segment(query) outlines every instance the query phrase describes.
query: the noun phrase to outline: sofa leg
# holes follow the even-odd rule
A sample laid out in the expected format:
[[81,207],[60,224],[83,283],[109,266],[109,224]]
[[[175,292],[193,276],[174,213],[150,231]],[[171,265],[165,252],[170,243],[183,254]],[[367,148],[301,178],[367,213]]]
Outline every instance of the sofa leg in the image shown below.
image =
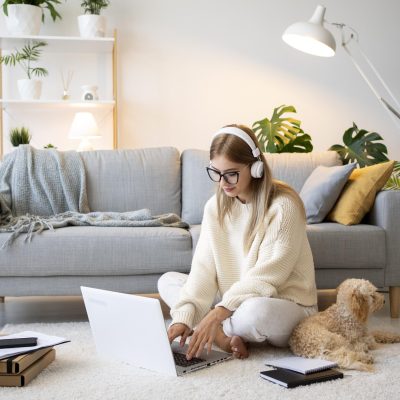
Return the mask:
[[5,297],[1,297],[0,295],[0,303],[4,303],[5,301]]
[[400,287],[389,287],[389,291],[390,309],[391,318],[399,318],[400,310]]

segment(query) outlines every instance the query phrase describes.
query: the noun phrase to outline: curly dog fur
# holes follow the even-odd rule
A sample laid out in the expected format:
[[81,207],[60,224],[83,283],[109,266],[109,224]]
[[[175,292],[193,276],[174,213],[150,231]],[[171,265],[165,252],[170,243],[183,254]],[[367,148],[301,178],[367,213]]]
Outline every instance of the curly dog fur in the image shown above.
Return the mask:
[[378,347],[378,343],[393,343],[400,342],[400,335],[388,332],[379,331],[368,333],[367,328],[368,315],[383,307],[384,301],[384,296],[377,292],[377,288],[367,280],[361,279],[347,279],[337,287],[337,302],[324,311],[303,319],[294,329],[289,341],[289,345],[294,354],[310,358],[321,358],[337,362],[340,368],[367,371],[373,371],[373,358],[369,351]]

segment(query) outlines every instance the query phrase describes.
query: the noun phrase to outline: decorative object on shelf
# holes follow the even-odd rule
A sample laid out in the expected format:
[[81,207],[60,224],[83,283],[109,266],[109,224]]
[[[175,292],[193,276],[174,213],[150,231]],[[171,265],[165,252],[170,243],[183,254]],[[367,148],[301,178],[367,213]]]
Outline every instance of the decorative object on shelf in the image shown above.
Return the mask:
[[78,151],[89,151],[94,149],[90,141],[90,138],[96,138],[101,137],[98,132],[98,127],[95,119],[92,113],[88,112],[77,112],[75,115],[69,131],[69,139],[81,139],[81,142],[77,150]]
[[[330,57],[335,54],[336,46],[335,40],[332,34],[323,26],[325,21],[341,31],[341,45],[366,83],[377,98],[379,102],[387,112],[399,128],[400,126],[400,104],[373,64],[362,49],[359,43],[359,35],[353,28],[343,23],[330,23],[324,19],[326,7],[318,5],[311,19],[307,22],[297,22],[288,27],[281,38],[289,45],[299,50],[309,54],[326,57]],[[350,42],[358,45],[358,50],[363,60],[368,66],[372,75],[380,84],[379,91],[372,83],[365,72],[355,58],[349,47]],[[389,97],[393,102],[394,106],[388,102]]]
[[276,153],[291,152],[311,152],[313,148],[311,141],[311,137],[302,130],[300,121],[291,117],[282,118],[282,115],[287,112],[296,113],[296,109],[292,106],[282,105],[274,109],[271,119],[266,118],[255,122],[252,126],[260,144],[262,152]]
[[32,67],[30,63],[38,61],[42,50],[41,48],[48,44],[44,42],[33,41],[33,42],[26,44],[21,51],[17,50],[13,53],[4,56],[0,56],[0,63],[4,63],[6,65],[14,66],[18,63],[27,75],[27,79],[21,79],[17,81],[19,91],[22,99],[25,100],[39,99],[41,94],[42,81],[31,79],[34,77],[47,76],[48,72],[45,68],[39,67]]
[[7,30],[11,35],[30,35],[34,36],[39,34],[42,21],[44,21],[44,8],[48,9],[54,22],[57,18],[61,19],[61,15],[55,9],[54,4],[59,4],[62,2],[58,0],[5,0],[3,4],[3,11],[4,11]]
[[343,139],[344,146],[337,144],[331,146],[328,150],[336,151],[339,155],[344,165],[356,161],[360,168],[384,162],[389,160],[387,156],[388,151],[386,146],[382,143],[377,143],[375,142],[383,139],[378,133],[369,131],[362,129],[358,129],[357,125],[353,122],[353,126],[348,129],[344,132]]
[[46,145],[42,148],[47,149],[57,149],[57,147],[50,143]]
[[73,71],[72,70],[68,70],[66,74],[66,76],[64,76],[64,72],[65,71],[61,70],[61,75],[63,87],[63,91],[62,100],[69,100],[70,96],[68,92],[73,75]]
[[81,87],[83,91],[82,96],[82,100],[87,101],[97,101],[99,98],[97,92],[98,87],[94,85],[84,85]]
[[29,144],[31,140],[31,136],[29,132],[28,128],[22,127],[20,128],[14,128],[10,130],[10,132],[9,136],[11,144],[15,147],[17,147],[21,144]]
[[101,10],[107,8],[109,4],[109,0],[85,0],[81,2],[81,6],[84,10],[84,14],[79,16],[78,17],[78,22],[80,34],[81,37],[104,37],[106,32],[106,18],[100,15]]

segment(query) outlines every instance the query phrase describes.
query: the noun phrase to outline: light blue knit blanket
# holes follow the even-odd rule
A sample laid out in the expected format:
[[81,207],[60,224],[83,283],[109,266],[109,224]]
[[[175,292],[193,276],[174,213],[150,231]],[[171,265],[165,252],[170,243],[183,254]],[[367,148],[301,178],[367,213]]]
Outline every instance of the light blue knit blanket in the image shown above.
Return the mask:
[[76,226],[89,225],[107,227],[150,227],[161,226],[185,228],[189,228],[188,224],[184,222],[175,214],[171,213],[156,216],[152,216],[150,210],[144,209],[122,213],[114,212],[90,212],[87,199],[85,170],[84,165],[79,153],[72,151],[60,152],[54,149],[39,150],[27,145],[20,145],[16,150],[5,156],[0,166],[0,232],[7,232],[12,233],[0,248],[5,249],[22,233],[27,233],[25,240],[30,241],[34,233],[39,233],[47,229],[55,229],[71,225]]

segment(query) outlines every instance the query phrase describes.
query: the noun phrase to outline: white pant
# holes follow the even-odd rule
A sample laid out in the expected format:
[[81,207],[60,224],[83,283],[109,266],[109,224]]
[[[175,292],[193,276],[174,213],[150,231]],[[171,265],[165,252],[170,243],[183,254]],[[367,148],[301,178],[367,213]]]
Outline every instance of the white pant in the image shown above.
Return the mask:
[[[262,297],[253,297],[243,302],[234,312],[232,316],[223,321],[223,331],[228,337],[239,336],[246,341],[251,342],[261,342],[266,341],[275,346],[282,347],[286,347],[292,331],[297,324],[304,318],[317,312],[317,306],[308,307],[299,305],[291,301],[282,299]],[[176,272],[167,272],[161,276],[158,282],[158,289],[161,297],[171,309],[178,302],[180,290],[187,280],[188,275]],[[213,304],[220,302],[220,296],[217,296]]]

